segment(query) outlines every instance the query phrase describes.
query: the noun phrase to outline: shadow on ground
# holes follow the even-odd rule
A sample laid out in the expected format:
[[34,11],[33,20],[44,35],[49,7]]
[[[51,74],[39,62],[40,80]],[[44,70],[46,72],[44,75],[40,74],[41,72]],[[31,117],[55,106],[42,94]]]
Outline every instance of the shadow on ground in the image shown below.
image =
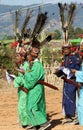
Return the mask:
[[51,126],[45,130],[51,130],[56,126],[62,123],[62,119],[64,118],[62,118],[57,120],[55,119],[50,122],[51,124]]

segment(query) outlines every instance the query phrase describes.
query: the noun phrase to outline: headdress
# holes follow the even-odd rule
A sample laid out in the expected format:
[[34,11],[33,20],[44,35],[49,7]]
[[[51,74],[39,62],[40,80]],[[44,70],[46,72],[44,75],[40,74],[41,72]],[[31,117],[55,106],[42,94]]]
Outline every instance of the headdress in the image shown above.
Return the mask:
[[37,18],[33,31],[31,35],[31,47],[34,48],[40,49],[46,42],[51,40],[51,35],[48,35],[41,43],[38,39],[38,38],[46,23],[48,17],[47,16],[47,12],[43,13],[40,11],[40,7],[39,9],[39,12]]
[[39,10],[36,21],[32,34],[33,39],[35,35],[35,38],[38,34],[39,36],[39,34],[42,30],[46,22],[47,18],[47,12],[43,13],[42,14],[41,9],[39,5]]
[[16,41],[12,43],[10,47],[13,48],[17,46],[18,45],[18,41]]
[[62,45],[62,49],[67,48],[71,48],[71,43],[70,42],[66,43],[63,42]]
[[33,30],[32,33],[30,29],[29,32],[30,32],[30,36],[31,37],[27,38],[27,32],[25,33],[23,37],[25,37],[24,41],[22,41],[22,47],[24,47],[27,52],[27,53],[33,49],[31,48],[35,48],[39,49],[47,42],[51,40],[51,35],[48,35],[41,43],[39,40],[39,36],[45,25],[48,17],[47,16],[47,12],[42,13],[40,10],[40,7],[39,9],[39,13],[38,13],[35,25]]

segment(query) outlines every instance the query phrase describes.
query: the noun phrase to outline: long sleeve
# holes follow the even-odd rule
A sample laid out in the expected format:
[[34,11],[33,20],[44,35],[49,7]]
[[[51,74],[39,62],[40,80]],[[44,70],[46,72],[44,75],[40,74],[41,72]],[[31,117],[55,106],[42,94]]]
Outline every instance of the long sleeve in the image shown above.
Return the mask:
[[[18,75],[14,80],[14,87],[17,88],[21,86],[23,86],[24,80],[24,75],[21,73],[19,73],[19,77]],[[22,66],[25,71],[27,71],[29,67],[29,66],[28,62],[25,62],[23,66]]]
[[26,71],[25,75],[25,79],[24,88],[25,86],[28,90],[31,89],[36,85],[37,81],[41,79],[42,81],[44,79],[45,73],[44,69],[41,63],[38,61],[39,62],[35,62],[32,67],[31,71],[28,73]]

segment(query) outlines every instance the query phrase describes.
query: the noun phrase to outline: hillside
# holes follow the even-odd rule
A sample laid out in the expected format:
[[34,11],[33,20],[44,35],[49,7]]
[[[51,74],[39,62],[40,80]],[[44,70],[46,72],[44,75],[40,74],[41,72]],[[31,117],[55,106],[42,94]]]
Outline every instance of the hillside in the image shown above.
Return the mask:
[[[27,9],[33,8],[32,9],[34,10],[32,19],[30,21],[28,25],[28,27],[32,28],[32,30],[35,24],[36,18],[36,17],[38,13],[38,7],[39,9],[38,5],[26,6],[28,7],[24,6],[12,6],[4,5],[0,5],[0,38],[3,35],[9,35],[14,34],[15,18],[15,11],[18,9],[22,10],[21,11],[19,26],[19,30],[21,28],[24,18],[25,18]],[[51,30],[60,29],[61,29],[60,26],[60,22],[59,9],[57,4],[45,4],[47,5],[43,5],[41,8],[42,11],[44,12],[48,12],[48,19],[47,23],[49,23],[48,27],[49,25],[48,29],[50,28]],[[83,9],[82,5],[77,5],[77,7],[73,22],[73,26],[76,27],[78,27],[83,28],[83,22],[82,24],[83,18],[82,14],[83,10]],[[35,6],[37,7],[34,7]]]
[[14,6],[4,5],[0,5],[0,14],[5,13],[11,11],[19,9],[17,8],[22,8],[24,6]]

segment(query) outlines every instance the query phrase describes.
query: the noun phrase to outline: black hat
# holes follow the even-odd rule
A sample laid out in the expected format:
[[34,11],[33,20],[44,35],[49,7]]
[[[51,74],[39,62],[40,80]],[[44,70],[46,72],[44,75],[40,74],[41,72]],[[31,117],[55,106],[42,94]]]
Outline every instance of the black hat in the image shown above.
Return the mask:
[[35,37],[32,41],[32,49],[34,47],[40,49],[40,43]]

